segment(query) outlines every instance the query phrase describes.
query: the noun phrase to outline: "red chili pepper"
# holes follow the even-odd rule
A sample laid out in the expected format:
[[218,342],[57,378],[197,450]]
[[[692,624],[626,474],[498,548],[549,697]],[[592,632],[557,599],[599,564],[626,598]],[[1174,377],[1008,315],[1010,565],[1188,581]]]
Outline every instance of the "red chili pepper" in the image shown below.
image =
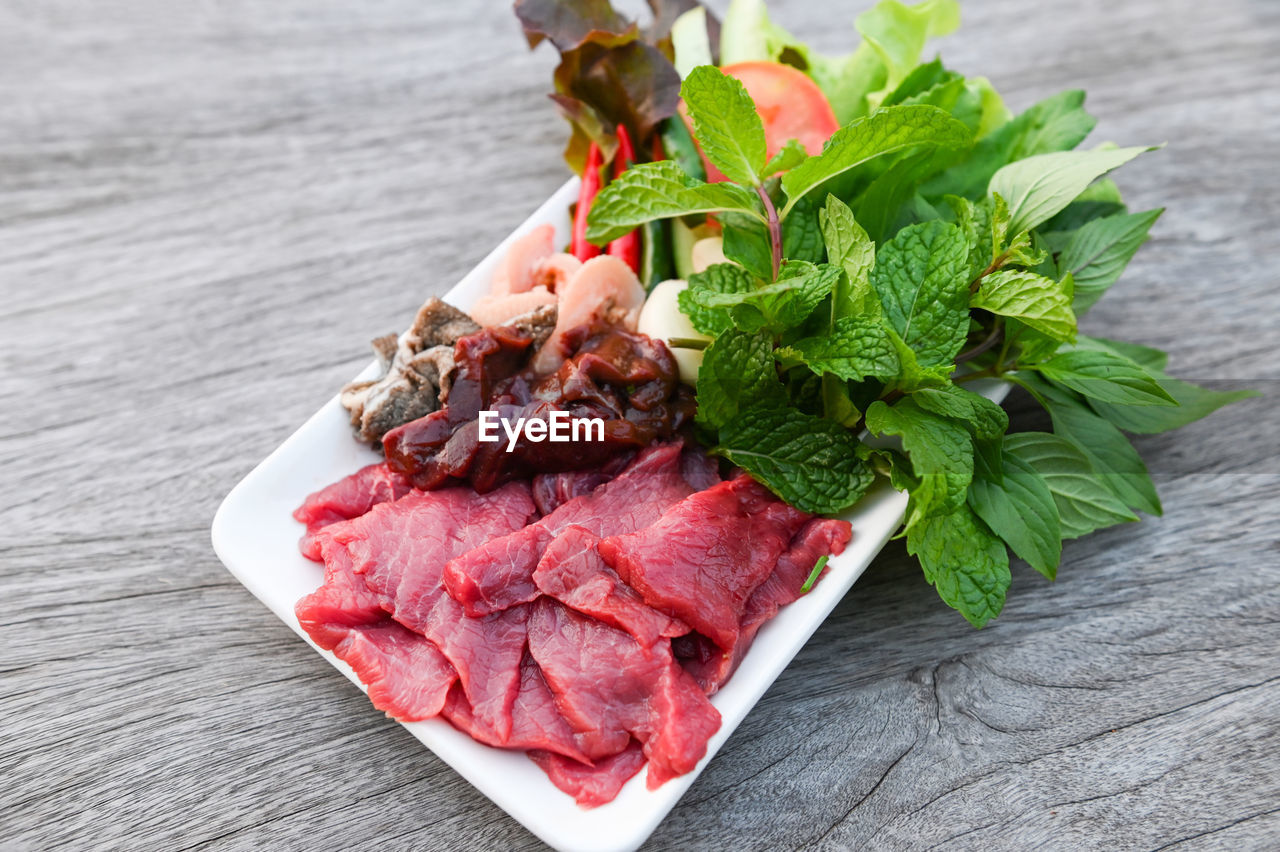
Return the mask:
[[603,156],[599,147],[595,142],[591,142],[588,153],[586,167],[580,183],[580,190],[574,217],[571,240],[571,253],[580,260],[585,261],[600,254],[601,248],[587,241],[586,236],[588,216],[593,200],[602,187],[601,170],[603,163]]
[[[635,272],[639,275],[641,262],[641,231],[637,229],[630,233],[611,242],[608,247],[608,254],[620,258]],[[620,123],[617,128],[618,148],[614,161],[613,178],[617,179],[626,169],[635,163],[636,159],[635,149],[626,127]]]

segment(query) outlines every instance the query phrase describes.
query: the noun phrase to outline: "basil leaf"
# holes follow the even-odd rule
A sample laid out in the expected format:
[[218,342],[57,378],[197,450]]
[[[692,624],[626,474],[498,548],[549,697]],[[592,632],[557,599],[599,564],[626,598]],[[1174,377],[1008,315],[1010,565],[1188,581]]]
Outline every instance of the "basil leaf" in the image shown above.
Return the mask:
[[1065,284],[1028,271],[1012,269],[1001,269],[983,278],[977,291],[970,300],[971,307],[979,308],[1001,316],[1010,317],[1056,340],[1065,342],[1073,339],[1076,332],[1076,317],[1072,310],[1072,298]]
[[688,109],[693,127],[693,134],[705,156],[730,180],[742,186],[758,186],[767,156],[764,128],[753,102],[742,83],[713,66],[705,65],[693,69],[681,86],[681,95]]
[[1158,495],[1145,465],[1136,450],[1118,429],[1093,412],[1077,394],[1032,375],[1017,373],[1010,377],[1034,394],[1050,414],[1056,434],[1072,442],[1088,457],[1102,480],[1125,505],[1132,509],[1159,516],[1162,511]]
[[985,192],[993,175],[1003,165],[1035,155],[1073,149],[1091,132],[1096,122],[1083,108],[1085,93],[1079,90],[1069,90],[1054,95],[1036,104],[979,140],[968,158],[932,180],[925,187],[926,194],[933,196],[950,194],[974,199]]
[[714,451],[746,470],[756,479],[792,506],[807,512],[825,514],[841,511],[856,502],[872,484],[875,476],[867,463],[858,456],[859,442],[852,432],[832,421],[806,414],[794,408],[751,407],[742,411],[720,430],[718,447]]
[[1105,402],[1135,405],[1176,405],[1176,401],[1149,373],[1132,361],[1116,353],[1098,349],[1073,347],[1061,350],[1049,359],[1032,367],[1050,380],[1090,398]]
[[934,221],[906,227],[879,250],[870,278],[890,325],[918,355],[922,365],[928,366],[951,362],[965,341],[969,325],[967,272],[969,249],[964,234],[954,225]]
[[1095,469],[1092,463],[1080,448],[1067,439],[1048,433],[1027,432],[1007,435],[1004,440],[1005,451],[1028,463],[1044,480],[1053,496],[1059,512],[1062,536],[1069,540],[1118,523],[1137,521],[1138,517],[1123,504]]
[[1010,214],[1010,232],[1017,233],[1034,228],[1063,209],[1097,178],[1133,159],[1140,154],[1155,149],[1149,146],[1049,153],[1029,157],[1004,166],[993,175],[988,188],[990,193],[998,193],[1008,202]]
[[1029,462],[1003,450],[998,458],[1000,464],[999,477],[987,476],[983,466],[979,466],[968,492],[968,503],[977,515],[1019,556],[1049,580],[1055,579],[1062,552],[1061,520],[1054,497],[1045,480]]
[[1008,553],[1003,543],[989,531],[968,506],[962,506],[953,513],[926,519],[907,530],[907,550],[920,561],[926,580],[934,585],[943,601],[960,612],[974,626],[980,628],[1001,612],[1011,580]]
[[1058,267],[1060,275],[1072,274],[1075,283],[1074,308],[1079,311],[1088,310],[1119,277],[1140,246],[1148,239],[1148,231],[1164,210],[1158,209],[1142,213],[1116,215],[1091,221],[1074,232],[1059,257]]
[[1225,405],[1248,398],[1262,396],[1255,390],[1217,391],[1205,388],[1158,373],[1155,377],[1157,382],[1177,403],[1177,407],[1121,405],[1090,400],[1089,405],[1110,423],[1127,432],[1139,434],[1154,434],[1182,427],[1207,416]]

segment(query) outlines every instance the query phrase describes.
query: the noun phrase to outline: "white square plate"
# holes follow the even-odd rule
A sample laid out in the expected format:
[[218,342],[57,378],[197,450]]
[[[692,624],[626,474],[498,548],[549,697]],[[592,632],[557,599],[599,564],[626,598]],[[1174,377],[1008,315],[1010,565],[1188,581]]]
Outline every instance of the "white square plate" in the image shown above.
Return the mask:
[[[785,608],[762,628],[736,674],[711,700],[724,719],[696,770],[648,792],[642,772],[628,782],[614,802],[586,811],[560,790],[523,754],[483,746],[439,719],[402,724],[435,754],[542,840],[563,852],[624,852],[638,848],[660,823],[789,662],[854,583],[900,524],[907,498],[881,483],[845,516],[853,525],[853,540],[844,553],[830,560],[828,572],[809,594]],[[303,528],[290,515],[308,494],[382,458],[352,437],[348,417],[335,396],[234,488],[217,511],[212,528],[213,547],[232,574],[305,641],[356,684],[364,688],[348,665],[315,645],[302,630],[294,611],[295,602],[322,584],[322,567],[303,558],[297,547]],[[558,244],[567,242],[569,205],[577,196],[577,179],[571,179],[443,298],[464,309],[487,291],[495,267],[511,240],[547,222],[556,228]],[[374,363],[360,377],[376,375]]]

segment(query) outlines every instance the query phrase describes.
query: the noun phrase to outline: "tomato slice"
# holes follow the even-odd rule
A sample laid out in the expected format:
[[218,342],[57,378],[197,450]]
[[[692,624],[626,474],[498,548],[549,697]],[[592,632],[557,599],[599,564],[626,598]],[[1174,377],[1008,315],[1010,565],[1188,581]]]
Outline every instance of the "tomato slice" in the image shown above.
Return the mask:
[[[840,127],[833,110],[820,88],[805,74],[792,66],[766,61],[748,61],[725,66],[721,71],[740,80],[753,100],[764,125],[768,157],[772,157],[791,139],[797,139],[811,155],[819,153],[824,143]],[[709,181],[723,181],[728,179],[703,156]],[[680,110],[687,122],[687,114],[681,102]]]
[[763,121],[768,152],[770,158],[792,138],[797,139],[810,155],[819,153],[824,143],[839,127],[834,111],[822,91],[810,77],[792,66],[768,61],[748,61],[725,66],[720,70],[739,80],[752,98]]

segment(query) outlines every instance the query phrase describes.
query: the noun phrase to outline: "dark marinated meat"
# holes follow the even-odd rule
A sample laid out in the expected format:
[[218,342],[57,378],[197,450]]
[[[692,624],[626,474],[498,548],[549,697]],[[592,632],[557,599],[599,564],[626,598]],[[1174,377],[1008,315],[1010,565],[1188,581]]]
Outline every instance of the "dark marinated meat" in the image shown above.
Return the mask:
[[679,618],[726,650],[734,648],[747,598],[769,575],[794,534],[810,517],[782,502],[748,476],[741,476],[693,495],[666,512],[655,524],[630,534],[605,538],[597,549],[626,583],[638,591],[648,605]]
[[453,346],[457,339],[478,330],[479,326],[461,311],[433,297],[421,307],[409,331],[398,340],[392,336],[375,339],[373,346],[384,366],[383,376],[376,380],[350,383],[340,394],[341,404],[350,411],[352,424],[361,440],[375,443],[390,429],[435,411],[447,400],[453,367]]
[[617,754],[595,761],[593,765],[587,765],[548,751],[531,750],[528,755],[548,776],[555,786],[575,799],[580,806],[590,808],[607,803],[616,798],[623,785],[643,767],[646,760],[639,741],[632,740],[626,748]]
[[[533,341],[511,328],[488,328],[459,340],[454,353],[458,365],[448,407],[390,431],[382,440],[389,464],[420,488],[431,490],[463,478],[483,493],[507,481],[547,472],[562,472],[603,466],[613,458],[675,435],[692,418],[694,403],[690,389],[678,382],[675,362],[664,344],[639,334],[614,329],[593,333],[586,326],[568,335],[574,354],[554,373],[539,377],[524,366]],[[531,441],[523,431],[512,447],[502,434],[497,441],[479,441],[478,413],[488,408],[510,424],[522,419],[550,422],[554,412],[563,412],[574,420],[601,420],[604,440],[593,434],[562,442]]]
[[593,758],[617,754],[629,745],[632,735],[643,743],[643,751],[650,763],[648,782],[650,789],[677,775],[691,771],[706,752],[707,739],[720,727],[720,716],[690,675],[675,662],[668,642],[645,646],[625,632],[578,613],[545,596],[531,605],[528,627],[530,652],[540,667],[560,711],[579,738],[584,753]]
[[658,519],[667,509],[695,492],[681,475],[680,443],[653,446],[643,451],[621,475],[586,495],[571,500],[537,522],[507,536],[496,539],[451,561],[444,569],[443,581],[449,592],[472,615],[481,615],[532,600],[539,594],[532,575],[546,547],[563,529],[575,524],[600,537],[643,529]]
[[539,590],[575,610],[626,631],[643,645],[653,645],[661,639],[689,633],[689,627],[679,620],[649,607],[634,590],[627,586],[605,562],[596,549],[600,538],[580,526],[569,526],[546,549],[533,576]]
[[304,502],[293,514],[294,518],[306,525],[306,531],[299,544],[304,556],[315,561],[321,561],[320,545],[317,536],[318,531],[334,523],[363,515],[378,503],[393,501],[406,494],[412,487],[406,478],[389,470],[385,462],[368,466],[308,496]]
[[587,495],[625,469],[634,458],[634,454],[626,453],[614,457],[600,467],[574,471],[540,474],[534,477],[532,483],[533,499],[541,514],[548,515],[561,505],[576,497]]

